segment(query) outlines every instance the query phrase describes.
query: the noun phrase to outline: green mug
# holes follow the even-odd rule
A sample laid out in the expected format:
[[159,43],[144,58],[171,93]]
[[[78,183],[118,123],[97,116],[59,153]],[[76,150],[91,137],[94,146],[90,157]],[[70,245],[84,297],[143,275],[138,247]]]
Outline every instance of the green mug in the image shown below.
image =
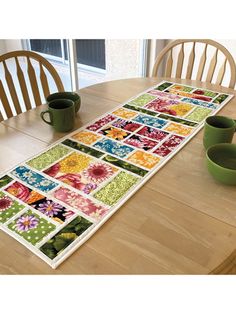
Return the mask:
[[216,144],[223,143],[231,143],[233,138],[233,136],[236,130],[236,121],[230,118],[223,116],[209,116],[205,121],[204,131],[203,142],[205,149],[207,149],[212,146]]
[[61,99],[68,99],[73,101],[75,106],[75,113],[77,113],[80,107],[81,103],[81,99],[79,95],[77,93],[73,92],[66,91],[64,92],[57,92],[49,95],[46,99],[47,104],[49,104],[51,101]]
[[213,177],[213,178],[221,183],[229,185],[236,185],[236,144],[226,143],[217,144],[212,146],[206,151],[206,155],[207,167],[209,172]]
[[[66,99],[58,99],[52,101],[48,103],[48,110],[41,112],[40,116],[41,116],[42,120],[48,124],[53,126],[56,131],[61,132],[67,132],[72,130],[74,126],[75,120],[75,114],[74,103],[72,100]],[[49,114],[50,121],[45,120],[44,116],[46,113]]]

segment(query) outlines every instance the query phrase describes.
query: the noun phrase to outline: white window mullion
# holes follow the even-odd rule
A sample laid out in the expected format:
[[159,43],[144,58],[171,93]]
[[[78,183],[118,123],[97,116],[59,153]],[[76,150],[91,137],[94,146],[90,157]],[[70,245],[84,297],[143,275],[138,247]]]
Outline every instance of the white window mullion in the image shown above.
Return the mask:
[[77,66],[77,58],[76,45],[76,41],[73,39],[68,39],[67,44],[68,42],[68,55],[70,71],[71,81],[72,90],[74,91],[78,91],[79,89],[78,71]]

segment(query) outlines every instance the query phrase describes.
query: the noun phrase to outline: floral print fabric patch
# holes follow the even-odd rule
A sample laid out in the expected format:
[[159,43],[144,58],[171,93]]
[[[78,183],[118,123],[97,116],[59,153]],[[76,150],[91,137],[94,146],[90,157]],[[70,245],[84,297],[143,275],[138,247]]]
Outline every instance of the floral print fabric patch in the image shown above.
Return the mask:
[[171,153],[174,149],[180,145],[180,144],[184,139],[184,138],[179,136],[173,135],[172,135],[165,141],[164,141],[162,145],[152,152],[155,154],[157,154],[162,157],[165,157]]
[[123,142],[125,143],[138,148],[142,149],[146,151],[148,151],[154,148],[158,143],[154,141],[144,137],[135,135],[133,135],[126,140]]
[[133,122],[134,121],[128,121],[123,119],[120,119],[116,120],[116,121],[112,123],[112,125],[118,128],[122,128],[121,129],[129,132],[133,132],[135,131],[142,126],[141,124]]
[[79,132],[72,136],[72,138],[77,140],[85,144],[92,144],[97,140],[102,137],[99,137],[101,136],[95,134],[91,132],[86,131],[83,131]]
[[89,199],[84,197],[77,193],[67,188],[60,188],[54,192],[53,195],[55,198],[72,207],[77,210],[81,211],[82,212],[88,216],[93,218],[96,219],[101,219],[102,216],[105,215],[108,209],[104,206],[97,204]]
[[0,224],[3,223],[4,223],[19,212],[24,209],[24,206],[20,204],[16,201],[7,195],[7,194],[0,191]]
[[166,131],[175,133],[179,135],[186,136],[190,135],[193,130],[192,128],[187,127],[180,124],[174,123],[170,123],[165,129]]
[[[90,159],[88,164],[87,162],[83,167],[76,167],[76,169],[72,168],[64,167],[65,162],[70,162],[71,160],[67,161],[63,160],[55,164],[43,172],[48,175],[72,187],[81,191],[86,194],[90,194],[93,190],[97,189],[100,184],[110,178],[117,170],[116,168],[101,162]],[[82,162],[79,159],[78,163]]]
[[114,120],[115,118],[115,117],[111,115],[108,115],[106,116],[101,119],[100,119],[91,125],[88,126],[87,129],[92,131],[96,131],[108,123]]
[[137,114],[137,113],[127,110],[123,108],[120,108],[113,112],[113,114],[117,116],[122,118],[129,119],[133,118],[138,115]]
[[191,86],[164,81],[152,87],[121,104],[109,112],[68,135],[39,154],[10,170],[0,176],[0,229],[6,232],[26,246],[51,266],[55,268],[83,243],[137,190],[191,139],[192,135],[198,132],[202,127],[207,116],[216,114],[233,96],[226,94]]
[[156,129],[146,126],[145,126],[136,133],[142,135],[159,142],[163,140],[169,133]]
[[129,161],[134,162],[132,163],[145,167],[143,168],[152,169],[160,160],[161,159],[157,157],[152,155],[145,152],[139,151],[137,151],[131,155],[128,159]]
[[94,144],[94,147],[111,154],[113,154],[117,156],[122,158],[127,156],[128,154],[134,150],[134,149],[126,145],[123,145],[109,139],[108,140],[104,139]]
[[6,191],[26,204],[29,205],[43,214],[48,217],[51,218],[59,223],[63,223],[66,219],[70,218],[75,213],[71,210],[66,208],[43,195],[27,187],[21,183],[16,181],[14,183],[9,186],[5,189]]
[[172,100],[163,100],[159,98],[159,99],[156,100],[146,105],[146,109],[147,108],[151,110],[163,113],[166,113],[171,115],[183,117],[194,107],[190,104],[186,103],[182,103],[178,101]]
[[45,192],[49,191],[57,186],[57,183],[56,183],[37,173],[24,166],[19,166],[12,171],[11,174],[25,182],[40,190]]
[[167,123],[167,121],[160,119],[152,117],[149,117],[144,115],[140,115],[135,118],[132,120],[140,123],[141,123],[145,125],[151,126],[157,128],[163,128]]
[[12,231],[16,233],[27,241],[31,244],[34,245],[41,241],[41,240],[54,230],[55,230],[56,226],[53,224],[49,222],[32,211],[30,210],[29,210],[23,214],[15,219],[15,220],[7,225],[8,228]]
[[130,133],[124,130],[119,129],[114,127],[108,126],[110,127],[107,127],[99,131],[99,133],[104,135],[110,138],[117,140],[122,140],[128,136],[130,135]]

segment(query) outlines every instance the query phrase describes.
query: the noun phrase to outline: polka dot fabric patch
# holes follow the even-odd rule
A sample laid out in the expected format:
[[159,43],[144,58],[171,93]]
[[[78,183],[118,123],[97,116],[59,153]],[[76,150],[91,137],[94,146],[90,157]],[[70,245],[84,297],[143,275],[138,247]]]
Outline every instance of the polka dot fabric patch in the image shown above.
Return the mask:
[[56,229],[56,226],[38,215],[30,210],[28,210],[23,214],[7,225],[8,228],[12,231],[16,233],[21,237],[23,238],[31,244],[34,245],[41,241],[41,240],[54,230]]
[[[191,86],[164,81],[125,101],[102,116],[95,119],[52,145],[39,154],[0,175],[0,229],[12,236],[18,240],[52,267],[55,268],[67,258],[99,229],[121,206],[128,199],[153,175],[185,145],[203,127],[206,117],[217,113],[234,96]],[[80,262],[78,253],[78,264]]]

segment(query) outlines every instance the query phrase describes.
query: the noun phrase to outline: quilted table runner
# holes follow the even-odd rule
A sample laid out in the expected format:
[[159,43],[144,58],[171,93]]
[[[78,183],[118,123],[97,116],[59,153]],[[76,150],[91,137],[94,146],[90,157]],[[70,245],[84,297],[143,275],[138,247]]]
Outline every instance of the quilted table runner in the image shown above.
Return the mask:
[[100,228],[105,221],[153,175],[187,143],[203,126],[205,118],[218,112],[234,95],[227,94],[164,81],[127,101],[109,112],[63,138],[33,158],[20,164],[0,176],[0,228],[28,248],[51,266],[55,268],[70,255]]

